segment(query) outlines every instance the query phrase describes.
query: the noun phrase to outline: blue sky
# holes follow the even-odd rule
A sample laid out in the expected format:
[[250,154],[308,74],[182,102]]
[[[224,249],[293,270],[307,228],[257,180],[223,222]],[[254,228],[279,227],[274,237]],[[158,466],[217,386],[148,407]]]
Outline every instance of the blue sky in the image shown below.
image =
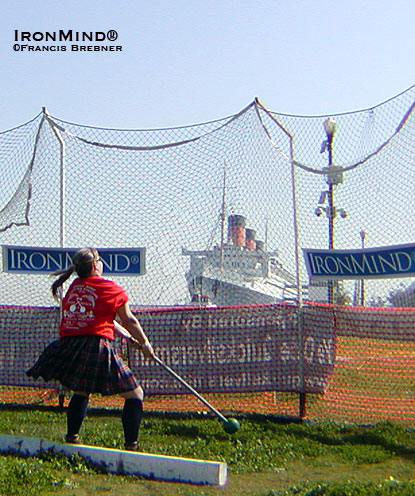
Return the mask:
[[[414,0],[337,2],[322,0],[150,0],[97,1],[3,0],[0,21],[1,98],[0,105],[0,130],[5,130],[31,119],[46,105],[51,114],[68,121],[106,127],[133,128],[153,128],[186,125],[220,118],[237,112],[258,96],[269,109],[281,113],[316,115],[350,111],[371,107],[399,93],[415,83],[413,44],[413,23],[415,8]],[[55,31],[59,30],[100,31],[116,30],[122,51],[102,53],[56,52],[31,53],[13,51],[15,29],[22,31]]]

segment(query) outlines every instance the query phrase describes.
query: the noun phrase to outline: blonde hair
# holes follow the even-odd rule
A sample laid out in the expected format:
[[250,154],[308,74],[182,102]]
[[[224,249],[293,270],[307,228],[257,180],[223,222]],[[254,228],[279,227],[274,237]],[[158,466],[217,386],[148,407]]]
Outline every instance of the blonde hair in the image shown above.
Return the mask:
[[84,278],[90,275],[93,268],[93,262],[98,260],[99,255],[97,250],[93,248],[83,248],[76,252],[70,265],[65,269],[59,270],[53,273],[54,276],[59,276],[53,283],[51,287],[53,296],[57,298],[59,289],[70,276],[71,276],[75,271],[80,278]]

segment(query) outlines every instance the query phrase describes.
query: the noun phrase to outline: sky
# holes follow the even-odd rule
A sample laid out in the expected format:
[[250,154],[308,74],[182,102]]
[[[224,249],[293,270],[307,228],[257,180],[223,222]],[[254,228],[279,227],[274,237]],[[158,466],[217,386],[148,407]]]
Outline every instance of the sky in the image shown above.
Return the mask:
[[[258,97],[271,111],[299,115],[325,115],[370,108],[400,93],[415,83],[415,68],[413,52],[413,22],[415,7],[413,0],[376,1],[350,0],[343,2],[319,0],[127,0],[116,2],[112,0],[68,0],[64,2],[53,0],[2,0],[0,23],[0,51],[1,71],[0,130],[4,131],[32,119],[45,107],[54,116],[67,121],[100,127],[144,129],[182,126],[218,119],[236,113]],[[15,41],[15,32],[43,33],[69,29],[82,32],[117,32],[118,40],[88,44],[121,46],[121,50],[110,52],[72,52],[70,42]],[[36,52],[21,48],[22,44],[66,46],[66,50]]]

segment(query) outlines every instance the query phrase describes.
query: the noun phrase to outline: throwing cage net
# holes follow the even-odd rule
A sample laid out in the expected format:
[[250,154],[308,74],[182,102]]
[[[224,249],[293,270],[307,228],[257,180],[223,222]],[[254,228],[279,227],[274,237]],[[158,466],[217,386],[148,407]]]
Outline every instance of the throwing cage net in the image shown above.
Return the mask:
[[[49,114],[45,109],[29,123],[1,133],[0,241],[3,246],[79,248],[87,245],[99,248],[145,247],[146,272],[138,277],[111,277],[125,288],[158,353],[222,409],[365,421],[388,418],[412,422],[415,393],[412,383],[414,334],[412,311],[414,301],[411,279],[344,280],[334,283],[330,298],[326,282],[310,286],[301,252],[302,248],[356,249],[413,243],[412,206],[415,165],[415,86],[384,103],[366,110],[330,116],[337,124],[331,142],[324,124],[329,116],[292,116],[270,111],[257,99],[236,115],[192,126],[145,130],[107,129],[70,123]],[[0,364],[2,401],[41,401],[46,387],[28,379],[23,374],[45,344],[56,337],[59,311],[50,294],[50,275],[0,272],[0,319],[2,338]],[[153,364],[147,365],[120,340],[120,347],[141,376],[154,409],[204,409],[191,396],[159,378],[163,373]],[[332,204],[327,204],[330,189]]]

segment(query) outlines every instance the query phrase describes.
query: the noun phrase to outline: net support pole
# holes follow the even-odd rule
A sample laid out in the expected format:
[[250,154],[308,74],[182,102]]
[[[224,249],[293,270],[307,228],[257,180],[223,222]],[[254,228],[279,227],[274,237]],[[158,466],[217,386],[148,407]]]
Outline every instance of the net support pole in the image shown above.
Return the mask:
[[297,197],[296,168],[294,137],[257,98],[255,99],[257,114],[267,135],[272,142],[271,137],[262,120],[259,114],[258,107],[260,107],[281,130],[289,138],[290,148],[291,182],[292,194],[293,228],[295,251],[296,278],[297,296],[297,325],[298,353],[299,367],[298,369],[300,382],[299,387],[299,417],[302,418],[305,416],[306,408],[306,399],[304,375],[304,349],[303,326],[303,312],[302,308],[303,300],[301,281],[300,250],[298,220]]
[[[59,201],[60,207],[59,216],[60,220],[59,245],[61,248],[65,247],[66,241],[66,234],[65,230],[66,218],[66,210],[65,206],[66,202],[66,186],[65,163],[65,143],[60,132],[55,125],[48,112],[45,106],[43,109],[43,113],[59,143],[60,151],[60,164],[59,168],[60,182],[60,197]],[[60,385],[58,400],[60,408],[64,408],[65,394],[62,387]],[[60,310],[62,314],[62,306],[60,300]]]
[[298,220],[297,197],[296,169],[294,159],[294,138],[287,130],[286,132],[289,137],[290,141],[291,180],[293,215],[293,224],[295,248],[296,272],[297,296],[298,301],[297,312],[297,330],[299,357],[299,367],[300,385],[298,413],[300,418],[303,419],[306,414],[306,406],[307,400],[305,391],[304,370],[304,346],[303,325],[304,316],[302,306],[303,298],[301,285],[300,268],[300,256],[299,237]]
[[306,407],[307,399],[305,390],[304,371],[304,338],[303,334],[304,324],[304,312],[302,307],[298,305],[297,312],[297,330],[299,354],[299,369],[300,381],[299,404],[299,409],[298,414],[301,420],[305,417],[306,413]]
[[293,227],[295,251],[296,278],[297,300],[300,307],[302,304],[301,271],[300,260],[299,235],[298,222],[298,218],[296,184],[296,176],[294,138],[293,136],[257,98],[255,99],[257,114],[269,139],[272,141],[271,137],[258,112],[258,107],[260,107],[281,130],[288,137],[290,145],[290,154],[291,176],[292,198],[293,220]]
[[65,223],[66,225],[66,210],[65,206],[66,202],[66,191],[65,184],[66,186],[65,167],[65,143],[62,137],[60,132],[55,125],[48,112],[46,108],[47,107],[43,107],[43,112],[53,132],[59,143],[60,149],[60,232],[59,239],[60,247],[64,247],[66,242]]

